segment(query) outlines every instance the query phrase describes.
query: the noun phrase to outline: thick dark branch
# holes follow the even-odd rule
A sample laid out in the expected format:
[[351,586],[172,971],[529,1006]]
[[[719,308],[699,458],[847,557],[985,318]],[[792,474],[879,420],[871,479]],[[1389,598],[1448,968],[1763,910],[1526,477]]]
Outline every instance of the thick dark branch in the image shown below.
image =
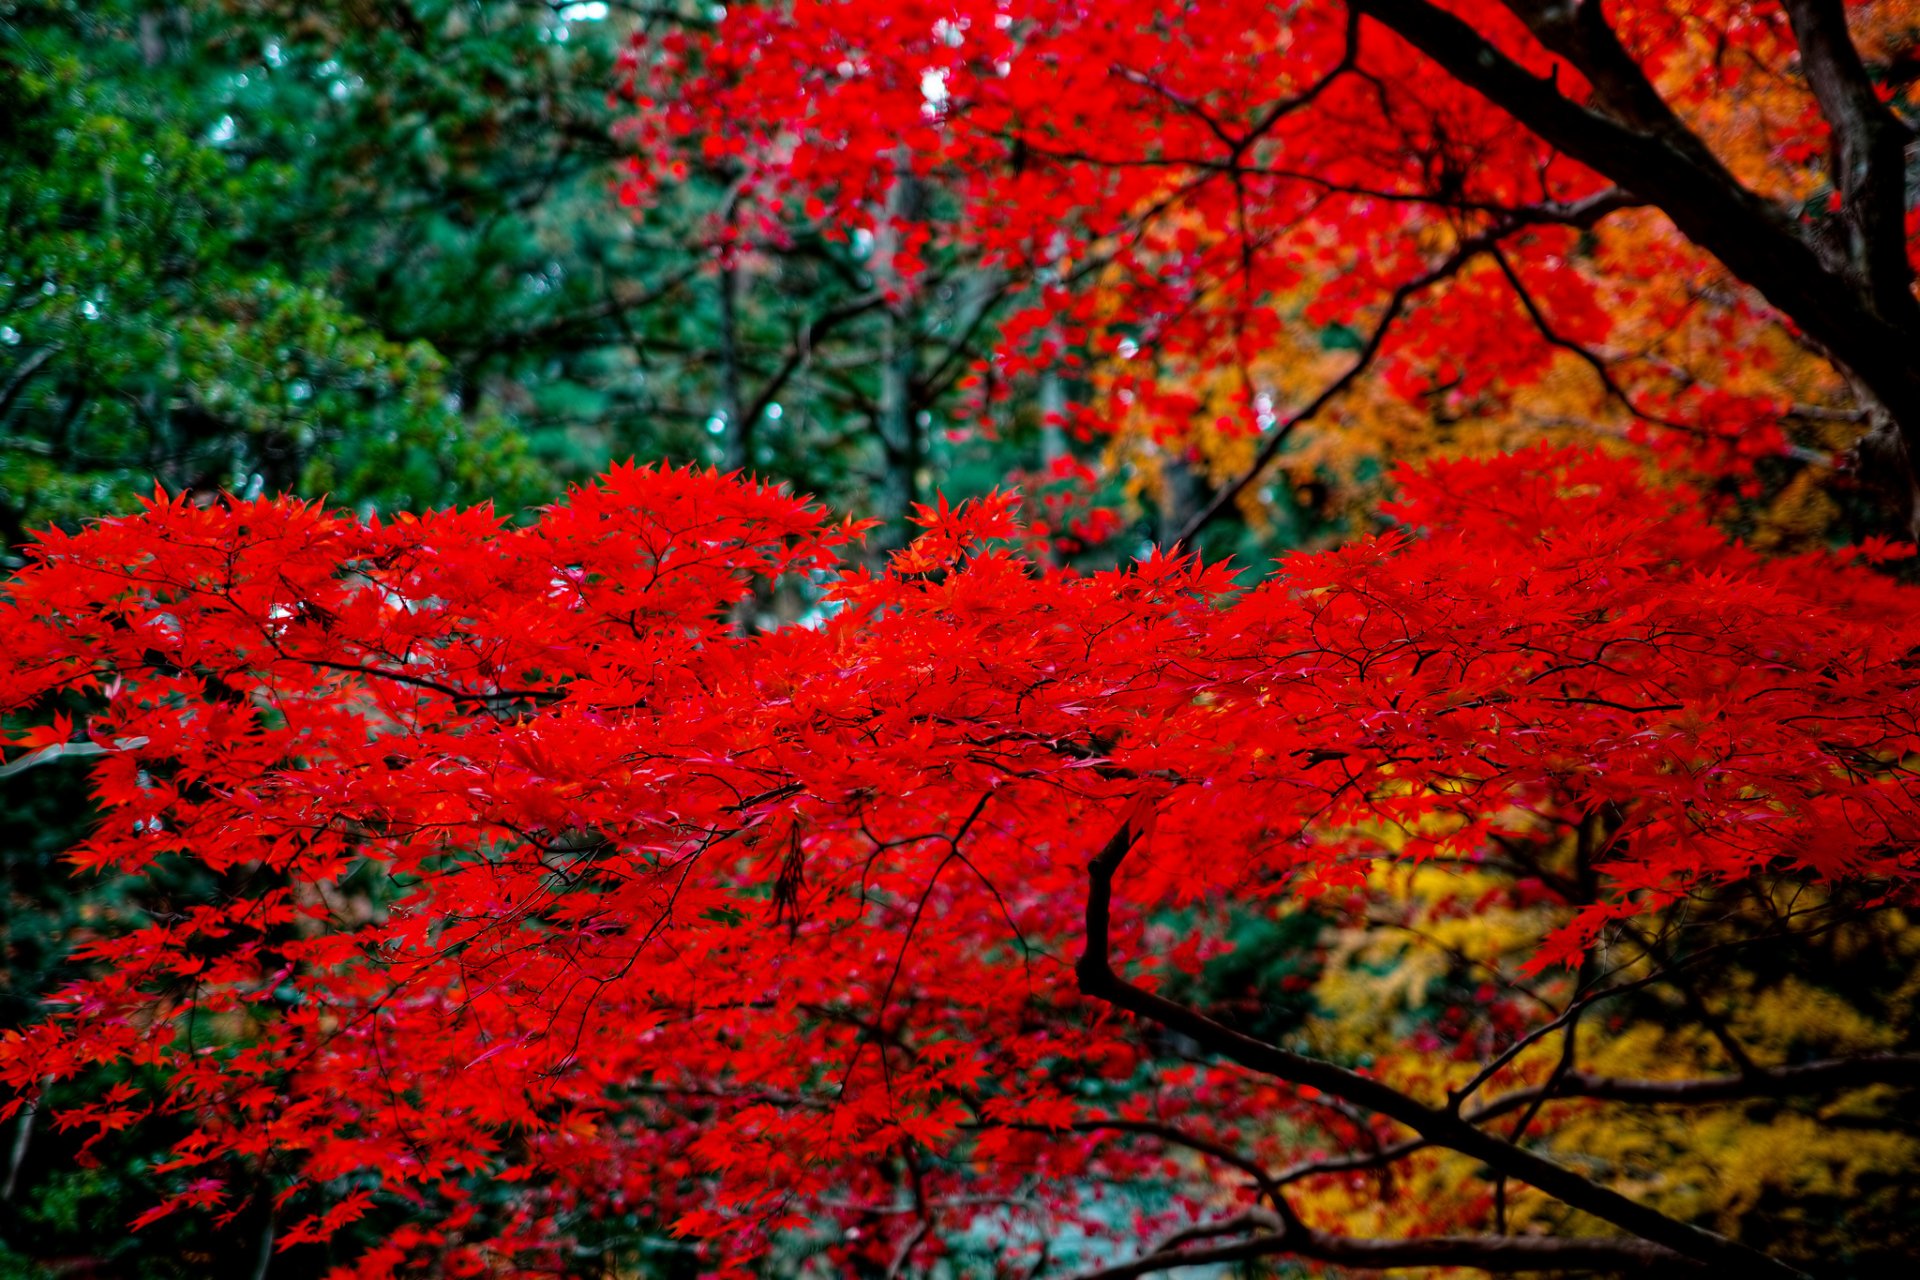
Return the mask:
[[1255,1071],[1295,1085],[1313,1086],[1336,1098],[1394,1120],[1434,1144],[1465,1154],[1642,1239],[1735,1275],[1801,1277],[1803,1273],[1749,1247],[1668,1216],[1483,1130],[1452,1112],[1430,1106],[1385,1084],[1326,1061],[1299,1054],[1233,1030],[1199,1012],[1128,982],[1113,970],[1109,954],[1113,875],[1140,835],[1125,823],[1090,863],[1085,948],[1075,968],[1081,991],[1188,1037],[1201,1047]]
[[1880,99],[1851,38],[1841,0],[1784,0],[1783,5],[1800,48],[1802,67],[1832,132],[1830,168],[1849,236],[1847,255],[1850,271],[1886,317],[1898,321],[1910,316],[1915,306],[1911,290],[1913,277],[1905,245],[1905,151],[1909,132]]
[[1911,355],[1920,342],[1920,309],[1903,279],[1887,289],[1829,269],[1825,258],[1786,209],[1746,188],[1685,128],[1671,123],[1671,110],[1652,104],[1619,62],[1633,63],[1605,28],[1598,3],[1548,5],[1545,0],[1513,0],[1539,37],[1590,76],[1602,112],[1566,98],[1553,79],[1536,76],[1458,17],[1425,0],[1349,0],[1360,11],[1384,25],[1553,147],[1662,210],[1680,231],[1761,294],[1860,381],[1898,423],[1910,450],[1920,457],[1920,364]]
[[[1603,38],[1590,21],[1574,22],[1574,10],[1599,12],[1598,6],[1513,2],[1540,39],[1594,80],[1597,98],[1611,113],[1594,110],[1563,95],[1555,79],[1536,76],[1456,16],[1424,0],[1352,0],[1357,9],[1374,18],[1552,145],[1664,210],[1679,196],[1736,211],[1744,222],[1759,218],[1798,243],[1786,212],[1744,188],[1670,110],[1607,30]],[[1547,18],[1548,10],[1566,13],[1566,28]],[[1574,26],[1583,32],[1577,39],[1567,32]]]
[[1644,134],[1655,136],[1687,157],[1694,164],[1732,184],[1736,182],[1702,140],[1682,122],[1608,24],[1601,3],[1576,0],[1502,0],[1506,8],[1517,16],[1542,45],[1578,69],[1592,87],[1595,103],[1612,118]]

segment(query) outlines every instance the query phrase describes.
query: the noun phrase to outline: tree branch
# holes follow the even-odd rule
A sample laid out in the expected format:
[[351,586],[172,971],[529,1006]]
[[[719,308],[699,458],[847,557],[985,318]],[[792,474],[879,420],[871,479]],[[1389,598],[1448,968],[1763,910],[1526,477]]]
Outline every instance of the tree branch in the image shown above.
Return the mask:
[[1905,246],[1905,149],[1910,134],[1877,93],[1849,33],[1842,0],[1782,0],[1801,53],[1802,68],[1832,132],[1829,161],[1834,187],[1843,200],[1841,213],[1849,232],[1847,267],[1886,318],[1901,320],[1914,314],[1913,275]]
[[54,342],[43,345],[20,361],[9,374],[4,384],[0,386],[0,422],[4,420],[14,401],[43,366],[62,349],[63,344]]
[[[1475,1158],[1574,1207],[1674,1253],[1722,1268],[1728,1274],[1801,1278],[1804,1273],[1738,1242],[1677,1220],[1485,1131],[1447,1110],[1431,1107],[1385,1084],[1332,1063],[1302,1055],[1237,1032],[1188,1007],[1166,999],[1122,979],[1112,968],[1110,929],[1113,878],[1121,862],[1140,838],[1130,822],[1124,823],[1090,863],[1084,949],[1075,969],[1081,991],[1188,1037],[1208,1051],[1290,1084],[1311,1086],[1400,1123],[1430,1142]],[[1385,1265],[1417,1265],[1399,1261]]]
[[1397,287],[1351,364],[1304,406],[1270,432],[1249,468],[1235,481],[1217,492],[1203,509],[1190,518],[1171,542],[1174,549],[1186,548],[1201,531],[1226,511],[1264,472],[1297,427],[1317,417],[1370,367],[1385,341],[1389,330],[1417,293],[1458,272],[1471,259],[1488,248],[1512,229],[1505,227],[1466,240],[1439,265]]
[[[1604,23],[1600,4],[1508,0],[1541,42],[1583,71],[1594,86],[1596,102],[1610,115],[1575,102],[1562,94],[1553,79],[1536,76],[1456,16],[1425,0],[1350,0],[1351,4],[1405,40],[1550,145],[1663,211],[1681,232],[1787,316],[1874,396],[1897,422],[1912,454],[1920,457],[1920,365],[1911,355],[1920,344],[1920,307],[1903,278],[1889,287],[1835,271],[1788,210],[1744,187],[1672,114]],[[1861,189],[1876,210],[1886,205],[1883,175]],[[1842,58],[1837,36],[1828,31],[1835,59]],[[1843,67],[1822,74],[1847,79]]]
[[1579,1071],[1568,1071],[1556,1084],[1507,1092],[1466,1113],[1466,1119],[1477,1124],[1543,1099],[1578,1098],[1651,1105],[1696,1105],[1743,1101],[1758,1098],[1784,1098],[1809,1093],[1882,1084],[1920,1088],[1920,1053],[1869,1055],[1776,1067],[1757,1067],[1750,1073],[1675,1079],[1641,1079],[1601,1076]]

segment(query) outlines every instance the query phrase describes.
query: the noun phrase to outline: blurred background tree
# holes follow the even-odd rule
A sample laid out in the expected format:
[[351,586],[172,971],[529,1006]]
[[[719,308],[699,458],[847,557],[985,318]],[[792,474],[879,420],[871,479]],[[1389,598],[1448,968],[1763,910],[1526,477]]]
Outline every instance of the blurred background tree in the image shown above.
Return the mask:
[[990,275],[933,255],[911,308],[888,303],[888,246],[804,224],[767,238],[739,225],[728,157],[693,158],[674,191],[639,215],[615,198],[622,158],[617,63],[636,27],[704,24],[704,6],[421,0],[393,4],[215,0],[178,4],[29,0],[0,8],[0,105],[13,136],[0,163],[0,532],[14,545],[35,525],[118,509],[151,490],[292,491],[396,511],[486,498],[512,513],[625,456],[709,462],[777,476],[847,507],[898,516],[939,485],[981,490],[1040,456],[1037,420],[1011,422],[1014,439],[958,447],[934,426],[987,339],[1000,287]]

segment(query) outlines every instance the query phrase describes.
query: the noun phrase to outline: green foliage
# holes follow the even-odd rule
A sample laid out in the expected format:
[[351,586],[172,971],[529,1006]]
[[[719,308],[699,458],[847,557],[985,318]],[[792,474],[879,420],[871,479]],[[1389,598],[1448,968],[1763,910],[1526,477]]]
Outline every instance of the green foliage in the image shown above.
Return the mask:
[[1310,909],[1279,915],[1242,914],[1233,921],[1226,934],[1232,948],[1206,962],[1193,990],[1182,997],[1207,1006],[1212,1016],[1245,1034],[1276,1042],[1298,1031],[1318,1010],[1314,991],[1323,961],[1321,941],[1329,922]]
[[233,104],[269,67],[246,70],[173,54],[175,28],[204,15],[185,11],[161,20],[132,4],[13,5],[0,50],[0,103],[13,135],[0,172],[0,396],[0,526],[10,542],[37,525],[125,507],[157,481],[170,489],[328,492],[345,501],[405,509],[495,494],[515,506],[549,489],[496,407],[464,403],[432,345],[379,329],[277,243],[271,225],[297,189],[289,163],[251,153],[238,134]]
[[[625,163],[618,61],[632,34],[706,22],[705,6],[556,5],[542,0],[412,0],[391,5],[205,0],[152,8],[132,0],[23,0],[0,18],[0,103],[16,136],[0,169],[0,298],[0,536],[125,505],[159,481],[171,490],[301,491],[364,506],[414,509],[483,497],[515,511],[628,456],[753,469],[851,509],[897,519],[938,485],[951,493],[981,492],[1041,458],[1038,432],[1019,429],[1035,388],[1000,408],[1006,438],[964,444],[946,431],[991,340],[1005,280],[955,251],[931,247],[910,296],[883,302],[891,269],[872,237],[786,210],[740,209],[737,161],[688,154],[679,180],[638,211],[613,198]],[[948,195],[926,190],[913,215],[932,224],[953,215]]]

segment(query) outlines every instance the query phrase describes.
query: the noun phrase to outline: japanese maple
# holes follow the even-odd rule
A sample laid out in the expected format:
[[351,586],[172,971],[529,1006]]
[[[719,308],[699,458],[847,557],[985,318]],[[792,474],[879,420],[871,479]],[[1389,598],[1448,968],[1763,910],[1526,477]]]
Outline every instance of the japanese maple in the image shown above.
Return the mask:
[[[1155,442],[1135,460],[1150,471],[1195,450],[1207,455],[1207,489],[1186,502],[1161,495],[1183,540],[1237,504],[1257,506],[1262,480],[1298,436],[1368,418],[1369,385],[1433,423],[1512,413],[1555,370],[1587,389],[1574,420],[1602,420],[1712,473],[1741,458],[1830,459],[1789,442],[1784,426],[1840,420],[1881,426],[1868,468],[1907,488],[1903,447],[1920,442],[1920,304],[1913,291],[1916,221],[1908,169],[1916,16],[1897,0],[1676,3],[1672,0],[1260,0],[1208,5],[1068,0],[801,0],[728,6],[711,25],[658,16],[629,59],[637,146],[627,198],[641,207],[692,158],[733,174],[739,194],[721,253],[734,257],[811,232],[870,237],[872,284],[900,315],[911,313],[928,245],[974,255],[987,284],[1019,299],[975,369],[982,397],[1064,371],[1085,383],[1075,428],[1100,433],[1127,419]],[[1813,350],[1820,374],[1769,369]]]
[[[116,1065],[139,1073],[54,1123],[99,1136],[162,1112],[190,1121],[149,1219],[274,1197],[282,1249],[333,1236],[384,1205],[409,1211],[342,1274],[550,1270],[586,1217],[620,1210],[699,1243],[704,1268],[741,1269],[785,1241],[808,1240],[838,1267],[916,1268],[987,1248],[986,1269],[1046,1270],[1068,1225],[1125,1273],[1288,1253],[1345,1264],[1610,1269],[1688,1259],[1734,1274],[1794,1274],[1807,1259],[1769,1257],[1526,1135],[1607,1106],[1664,1107],[1914,1084],[1920,1055],[1880,1050],[1680,1077],[1589,1070],[1609,1005],[1757,944],[1781,950],[1910,901],[1920,820],[1912,637],[1920,596],[1864,563],[1891,549],[1769,560],[1716,531],[1693,494],[1648,483],[1634,461],[1539,451],[1400,474],[1396,529],[1327,553],[1291,556],[1248,591],[1221,566],[1157,554],[1120,570],[1078,576],[1027,558],[1013,497],[922,511],[922,535],[881,573],[844,567],[864,531],[780,490],[700,471],[621,467],[522,528],[483,508],[382,521],[282,498],[202,507],[180,500],[41,540],[1,603],[0,701],[15,719],[13,768],[90,753],[100,824],[71,854],[78,873],[149,878],[195,867],[208,889],[83,941],[87,975],[0,1049],[9,1115],[49,1082]],[[1425,1077],[1268,1034],[1195,986],[1231,949],[1231,921],[1353,910],[1382,870],[1431,866],[1489,878],[1484,902],[1525,935],[1526,1001],[1505,989]],[[1542,1209],[1527,1233],[1503,1233],[1486,1200],[1440,1206],[1413,1235],[1368,1239],[1295,1197],[1440,1157]],[[757,581],[798,578],[819,600],[805,623],[752,634],[731,621]]]

